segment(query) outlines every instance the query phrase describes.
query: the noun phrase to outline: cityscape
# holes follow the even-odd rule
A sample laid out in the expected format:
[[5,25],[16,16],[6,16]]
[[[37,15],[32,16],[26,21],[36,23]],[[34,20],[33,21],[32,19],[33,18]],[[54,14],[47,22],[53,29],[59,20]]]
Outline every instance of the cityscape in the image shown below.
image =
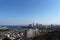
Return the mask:
[[[55,37],[57,35],[57,38],[59,40],[60,38],[58,38],[60,36],[59,32],[60,33],[60,25],[53,25],[52,23],[51,25],[42,25],[42,24],[39,24],[37,23],[35,24],[33,23],[33,24],[29,24],[28,26],[13,26],[17,28],[12,28],[12,25],[11,28],[9,28],[10,26],[7,26],[6,25],[4,26],[4,25],[0,25],[0,40],[52,40],[53,39],[54,40],[55,38],[53,37],[54,35],[55,34]],[[45,35],[47,35],[48,37],[44,38]],[[59,35],[55,34],[57,32]],[[51,33],[51,34],[47,35],[48,33]],[[53,36],[52,33],[54,33]],[[52,36],[51,38],[50,36]],[[49,35],[51,35],[49,36]],[[18,28],[17,27],[18,27]],[[55,32],[55,33],[54,32]],[[49,37],[49,38],[48,37]]]
[[0,0],[0,40],[60,40],[60,0]]

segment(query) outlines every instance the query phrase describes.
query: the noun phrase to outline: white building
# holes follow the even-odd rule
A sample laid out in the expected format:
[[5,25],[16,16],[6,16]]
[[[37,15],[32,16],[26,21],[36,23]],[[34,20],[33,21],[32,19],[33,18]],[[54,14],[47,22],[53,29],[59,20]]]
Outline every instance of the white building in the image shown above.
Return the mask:
[[35,30],[34,29],[30,29],[28,30],[27,31],[27,38],[34,37],[35,37]]
[[33,37],[40,35],[40,30],[37,28],[33,29],[31,29],[27,30],[27,36],[28,38]]

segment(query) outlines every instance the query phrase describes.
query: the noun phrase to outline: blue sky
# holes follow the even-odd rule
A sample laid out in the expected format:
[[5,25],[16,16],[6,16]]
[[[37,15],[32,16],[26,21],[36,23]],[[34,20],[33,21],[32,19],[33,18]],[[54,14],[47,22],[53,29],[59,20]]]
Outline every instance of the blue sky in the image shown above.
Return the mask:
[[48,24],[60,24],[60,0],[0,0],[0,25],[22,25],[20,24],[24,25],[29,24],[34,22],[35,23]]

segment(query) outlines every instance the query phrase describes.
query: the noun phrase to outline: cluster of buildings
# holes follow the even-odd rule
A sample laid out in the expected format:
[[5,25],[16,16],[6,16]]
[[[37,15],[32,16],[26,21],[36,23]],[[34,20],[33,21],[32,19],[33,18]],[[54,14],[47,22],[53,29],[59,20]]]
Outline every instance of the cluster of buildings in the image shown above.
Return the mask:
[[10,29],[7,27],[0,27],[0,40],[5,39],[3,38],[7,37],[12,40],[18,40],[23,38],[24,37],[23,32],[22,30],[14,29]]
[[[21,29],[10,29],[10,28],[4,26],[4,27],[0,27],[0,39],[2,39],[5,38],[7,36],[8,38],[12,40],[25,40],[36,37],[36,36],[43,35],[47,33],[56,30],[51,23],[51,25],[42,25],[42,24],[36,24],[35,26],[33,22],[33,25],[31,24],[28,25],[27,27],[21,27]],[[25,30],[23,28],[25,28]],[[22,29],[22,30],[21,30]]]

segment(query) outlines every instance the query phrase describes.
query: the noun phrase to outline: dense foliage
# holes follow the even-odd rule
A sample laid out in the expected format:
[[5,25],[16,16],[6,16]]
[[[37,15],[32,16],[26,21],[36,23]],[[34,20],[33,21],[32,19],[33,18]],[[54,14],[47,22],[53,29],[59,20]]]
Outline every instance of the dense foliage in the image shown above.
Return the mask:
[[55,32],[50,32],[44,35],[41,35],[34,38],[31,40],[60,40],[60,31],[53,31]]

